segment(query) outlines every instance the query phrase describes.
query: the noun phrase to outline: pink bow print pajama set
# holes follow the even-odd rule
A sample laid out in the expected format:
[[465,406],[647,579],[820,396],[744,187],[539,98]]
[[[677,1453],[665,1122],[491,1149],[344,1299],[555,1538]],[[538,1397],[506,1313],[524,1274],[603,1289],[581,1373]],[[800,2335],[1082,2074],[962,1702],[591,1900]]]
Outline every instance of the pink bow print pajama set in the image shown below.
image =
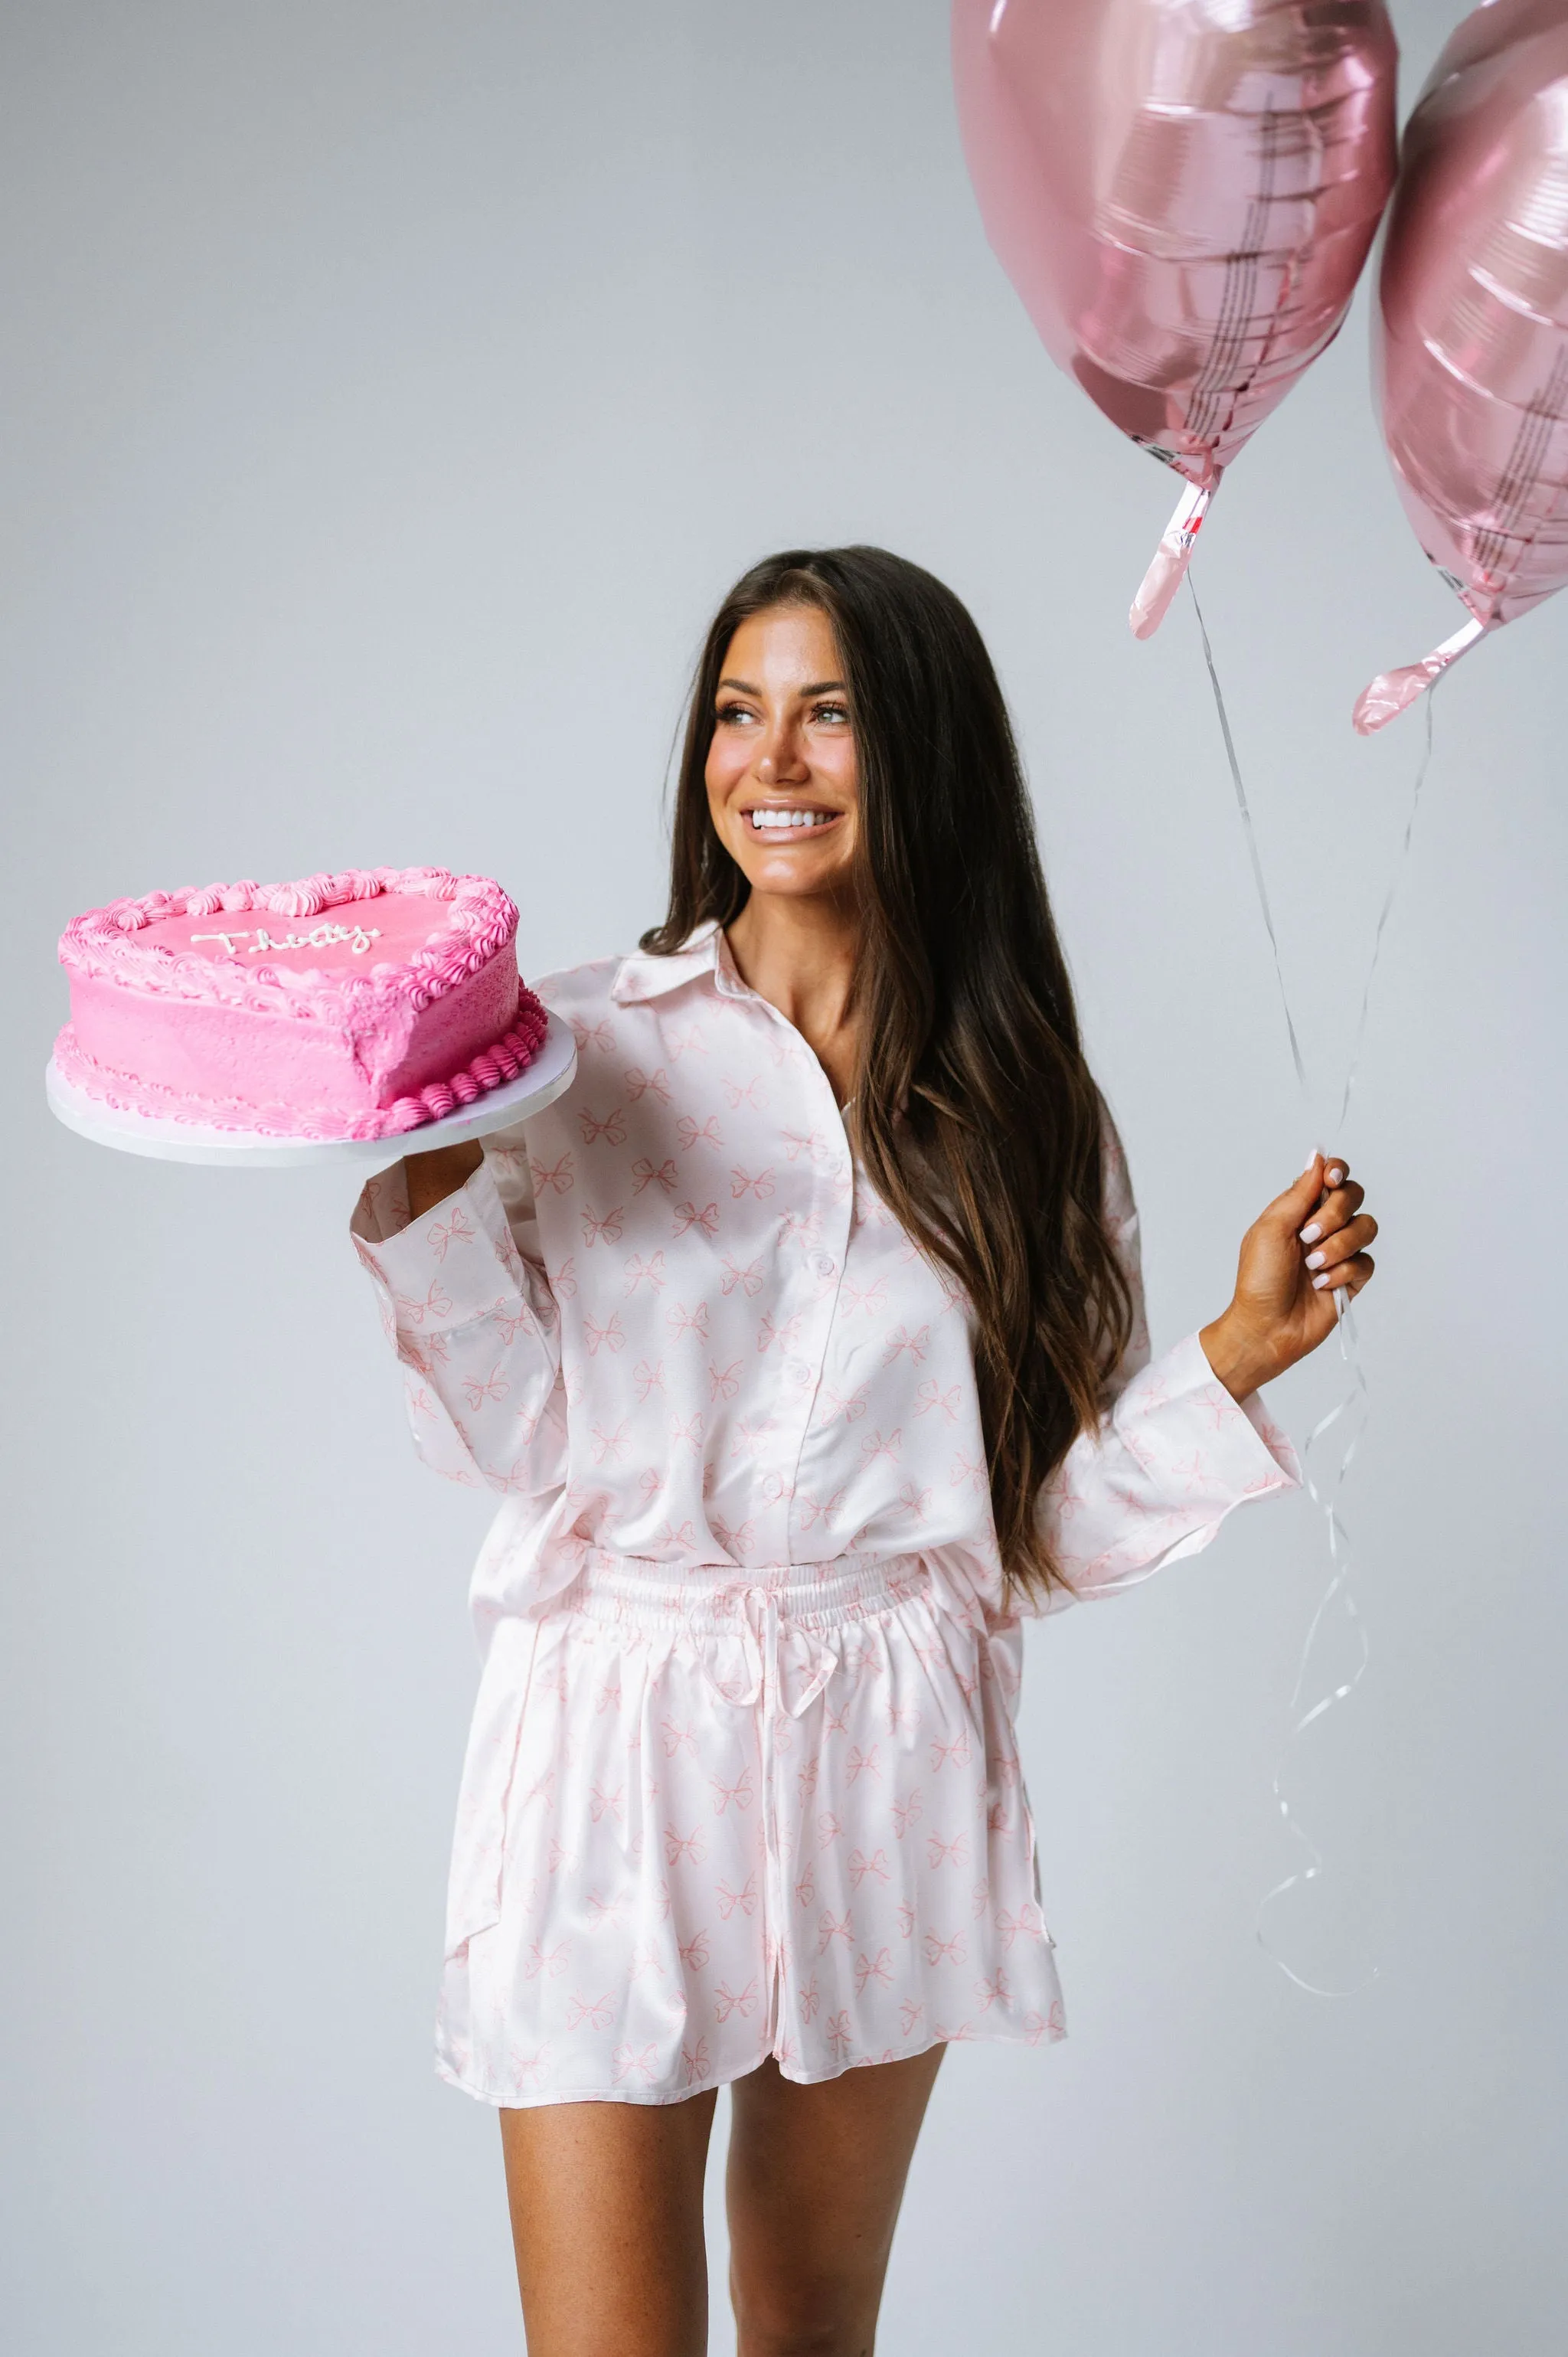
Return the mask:
[[[471,1585],[484,1663],[458,1798],[437,2031],[437,2069],[453,2083],[499,2106],[595,2099],[665,2103],[746,2074],[768,2056],[803,2083],[956,2039],[1058,2040],[1066,2024],[1014,1732],[1023,1623],[1002,1589],[964,1296],[918,1253],[855,1166],[829,1081],[800,1033],[739,977],[721,929],[704,925],[676,955],[599,960],[535,985],[578,1039],[579,1073],[564,1098],[486,1143],[484,1165],[456,1195],[411,1221],[402,1163],[364,1188],[351,1227],[403,1369],[414,1446],[434,1470],[501,1499]],[[1058,1559],[1084,1596],[1107,1595],[1205,1545],[1235,1504],[1301,1483],[1297,1456],[1254,1394],[1238,1405],[1212,1373],[1196,1332],[1151,1363],[1133,1203],[1120,1139],[1106,1112],[1107,1215],[1137,1301],[1137,1325],[1092,1432],[1081,1433],[1039,1501]]]

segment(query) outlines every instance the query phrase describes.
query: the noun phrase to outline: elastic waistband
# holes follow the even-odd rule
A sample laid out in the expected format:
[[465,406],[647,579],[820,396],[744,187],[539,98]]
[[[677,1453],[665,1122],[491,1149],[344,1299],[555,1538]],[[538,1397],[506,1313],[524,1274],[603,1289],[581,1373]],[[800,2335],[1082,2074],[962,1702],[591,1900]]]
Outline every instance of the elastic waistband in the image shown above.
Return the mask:
[[897,1606],[924,1592],[931,1575],[918,1555],[908,1555],[871,1561],[843,1556],[816,1566],[797,1564],[741,1567],[701,1566],[685,1568],[673,1577],[667,1561],[589,1551],[562,1605],[594,1620],[684,1629],[695,1634],[746,1623],[755,1628],[770,1614],[782,1623],[808,1630],[827,1630]]

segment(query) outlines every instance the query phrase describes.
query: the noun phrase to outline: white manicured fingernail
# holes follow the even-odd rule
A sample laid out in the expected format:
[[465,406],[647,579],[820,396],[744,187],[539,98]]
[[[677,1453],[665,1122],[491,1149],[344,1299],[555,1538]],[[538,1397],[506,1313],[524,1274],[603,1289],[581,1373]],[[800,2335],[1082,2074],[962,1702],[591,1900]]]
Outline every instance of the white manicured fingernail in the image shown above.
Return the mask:
[[1315,1242],[1323,1232],[1321,1223],[1315,1221],[1299,1232],[1299,1240],[1307,1243]]
[[1337,1166],[1333,1166],[1326,1174],[1328,1184],[1332,1186],[1339,1183],[1344,1175],[1342,1169]]
[[1312,1281],[1315,1288],[1321,1288],[1329,1283],[1329,1273],[1326,1271],[1314,1277]]
[[1308,1269],[1315,1269],[1322,1266],[1325,1259],[1325,1253],[1320,1249],[1307,1255],[1305,1265]]

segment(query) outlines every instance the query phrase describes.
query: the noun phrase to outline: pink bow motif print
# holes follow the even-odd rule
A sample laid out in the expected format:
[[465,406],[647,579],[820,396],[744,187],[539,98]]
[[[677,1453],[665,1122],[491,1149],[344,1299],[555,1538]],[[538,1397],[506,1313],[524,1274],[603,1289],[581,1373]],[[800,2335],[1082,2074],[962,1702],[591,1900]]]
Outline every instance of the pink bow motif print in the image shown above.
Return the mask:
[[434,1224],[428,1232],[428,1242],[436,1258],[444,1262],[450,1245],[455,1242],[469,1242],[474,1240],[475,1232],[465,1210],[459,1205],[454,1211],[448,1222]]
[[563,1195],[571,1190],[575,1183],[574,1158],[572,1150],[567,1148],[553,1166],[546,1166],[539,1159],[529,1157],[529,1169],[536,1197],[546,1192]]
[[649,1157],[643,1157],[633,1161],[631,1168],[634,1182],[634,1194],[641,1194],[648,1186],[657,1184],[664,1193],[673,1193],[678,1183],[677,1168],[673,1158],[668,1158],[657,1166]]
[[453,1305],[450,1297],[437,1280],[432,1280],[424,1298],[421,1302],[402,1295],[395,1296],[397,1308],[411,1324],[421,1327],[427,1316],[442,1316],[450,1312]]
[[916,1414],[921,1415],[939,1409],[949,1422],[957,1421],[961,1405],[961,1387],[955,1383],[944,1388],[933,1378],[928,1378],[918,1386]]
[[995,1921],[998,1934],[1006,1949],[1011,1950],[1017,1937],[1040,1937],[1040,1921],[1037,1908],[1033,1901],[1026,1901],[1015,1914],[1004,1909],[998,1910]]
[[623,1108],[618,1105],[603,1117],[596,1117],[588,1108],[580,1109],[578,1115],[585,1145],[592,1145],[602,1139],[613,1146],[619,1146],[626,1143],[627,1132],[623,1117]]
[[727,1785],[720,1778],[709,1776],[714,1814],[724,1815],[732,1803],[737,1810],[743,1812],[750,1808],[756,1796],[750,1769],[744,1767],[737,1781]]
[[596,1356],[602,1346],[615,1354],[626,1347],[627,1337],[618,1312],[602,1326],[591,1317],[584,1317],[585,1338],[589,1356]]
[[834,1939],[842,1939],[847,1950],[854,1943],[853,1911],[847,1909],[842,1918],[835,1918],[830,1910],[823,1912],[819,1921],[819,1955],[826,1953]]
[[614,2009],[611,1996],[607,1994],[592,2000],[579,1994],[573,1997],[568,2007],[567,2028],[575,2029],[586,2025],[597,2029],[607,2029],[612,2018]]
[[776,1346],[783,1352],[790,1352],[798,1348],[801,1316],[798,1311],[777,1324],[769,1312],[762,1311],[757,1347],[760,1354]]
[[469,1407],[477,1411],[487,1398],[499,1403],[507,1396],[510,1388],[501,1373],[501,1362],[498,1361],[487,1378],[463,1378],[463,1387]]

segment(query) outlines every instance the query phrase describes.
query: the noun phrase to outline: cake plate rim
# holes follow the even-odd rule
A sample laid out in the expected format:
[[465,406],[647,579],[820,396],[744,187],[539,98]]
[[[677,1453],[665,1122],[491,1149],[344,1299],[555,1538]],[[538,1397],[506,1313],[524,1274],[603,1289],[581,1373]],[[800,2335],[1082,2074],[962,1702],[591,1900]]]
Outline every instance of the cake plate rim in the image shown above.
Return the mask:
[[550,1013],[545,1037],[532,1060],[517,1077],[437,1120],[375,1138],[317,1139],[271,1134],[231,1132],[151,1116],[109,1104],[69,1082],[51,1056],[45,1073],[46,1096],[51,1112],[68,1129],[95,1143],[147,1158],[209,1167],[260,1169],[333,1164],[368,1168],[384,1167],[410,1151],[423,1152],[478,1138],[542,1110],[564,1093],[575,1077],[578,1052],[571,1028]]

